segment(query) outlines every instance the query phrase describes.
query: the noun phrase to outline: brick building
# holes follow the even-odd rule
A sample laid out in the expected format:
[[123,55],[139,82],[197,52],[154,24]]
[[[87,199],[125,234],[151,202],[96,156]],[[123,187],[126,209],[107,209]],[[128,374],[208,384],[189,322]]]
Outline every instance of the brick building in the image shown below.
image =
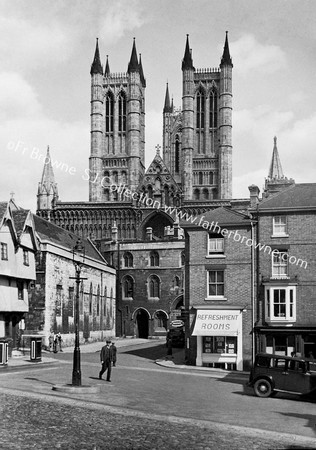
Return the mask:
[[186,359],[189,364],[243,370],[249,368],[252,358],[254,347],[252,332],[255,302],[255,263],[254,256],[255,225],[248,215],[240,213],[224,207],[220,207],[197,217],[193,224],[188,222],[182,224],[185,231],[185,307],[188,317],[186,328],[187,343],[186,348]]
[[258,221],[258,241],[260,245],[257,251],[258,259],[257,271],[258,277],[258,315],[255,330],[257,337],[257,349],[261,351],[273,352],[284,355],[290,355],[293,351],[307,357],[311,351],[316,355],[316,244],[316,183],[296,184],[292,182],[272,195],[264,196],[252,212]]
[[[49,334],[60,332],[65,345],[72,345],[74,341],[74,313],[76,305],[76,292],[75,269],[73,259],[73,250],[79,237],[37,216],[33,216],[39,251],[36,258],[36,281],[29,291],[29,313],[25,320],[27,334],[44,334],[44,344],[48,345]],[[80,325],[79,323],[80,337],[81,342],[87,341],[102,340],[107,337],[115,336],[115,293],[116,278],[115,269],[110,267],[89,239],[83,239],[82,243],[85,249],[83,266],[81,272],[82,281],[80,285],[79,302]]]

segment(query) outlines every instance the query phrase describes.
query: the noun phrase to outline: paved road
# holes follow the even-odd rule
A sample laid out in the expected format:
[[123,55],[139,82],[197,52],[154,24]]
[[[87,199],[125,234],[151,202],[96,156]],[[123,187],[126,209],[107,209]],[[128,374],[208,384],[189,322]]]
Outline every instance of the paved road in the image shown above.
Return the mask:
[[167,369],[156,365],[154,360],[165,355],[165,346],[150,343],[150,349],[143,345],[120,349],[118,367],[113,368],[113,383],[100,382],[97,377],[99,369],[99,354],[95,352],[82,355],[83,384],[93,386],[99,390],[98,394],[65,393],[51,390],[55,383],[65,385],[70,382],[72,369],[72,356],[66,353],[54,355],[54,363],[0,372],[0,406],[4,421],[0,435],[0,449],[7,449],[105,449],[127,448],[134,449],[255,449],[316,448],[315,430],[316,404],[289,397],[285,398],[258,399],[252,395],[252,391],[244,387],[245,377],[239,374],[225,375],[211,371],[198,371]]

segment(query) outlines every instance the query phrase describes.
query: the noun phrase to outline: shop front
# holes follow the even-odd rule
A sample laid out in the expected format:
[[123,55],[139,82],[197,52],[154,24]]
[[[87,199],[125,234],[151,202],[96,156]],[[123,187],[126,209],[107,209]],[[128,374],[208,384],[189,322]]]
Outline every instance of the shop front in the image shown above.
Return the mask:
[[242,350],[243,346],[242,337],[242,307],[232,308],[230,309],[196,309],[195,321],[191,336],[196,336],[196,366],[206,366],[234,370],[243,370],[243,365]]
[[316,358],[316,328],[298,327],[280,327],[276,328],[270,327],[258,327],[256,331],[259,339],[259,351],[268,353],[272,353],[280,355],[290,356],[293,352],[298,356],[313,358]]

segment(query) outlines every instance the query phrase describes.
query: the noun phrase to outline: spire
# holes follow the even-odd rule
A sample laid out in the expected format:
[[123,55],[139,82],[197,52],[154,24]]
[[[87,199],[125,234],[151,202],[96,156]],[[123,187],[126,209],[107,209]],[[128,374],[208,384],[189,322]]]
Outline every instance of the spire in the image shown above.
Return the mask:
[[47,148],[47,152],[46,156],[44,160],[44,167],[41,182],[39,182],[37,198],[37,210],[45,210],[53,208],[56,203],[58,199],[58,190],[53,171],[49,149],[49,145]]
[[224,49],[222,57],[220,66],[222,67],[224,65],[228,65],[232,67],[233,67],[232,61],[230,56],[228,40],[228,31],[226,31],[226,36],[225,40]]
[[136,72],[139,71],[139,66],[136,49],[135,38],[133,38],[133,44],[131,56],[130,61],[128,65],[128,69],[127,71],[128,73],[132,72]]
[[277,137],[274,137],[274,144],[272,158],[269,171],[268,178],[270,179],[279,180],[284,178],[284,176],[278,152],[277,145]]
[[172,113],[172,107],[171,107],[169,94],[168,83],[167,83],[166,87],[165,102],[164,106],[163,113]]
[[106,55],[106,65],[104,75],[105,76],[107,77],[110,76],[110,69],[108,59],[108,55]]
[[146,87],[146,82],[143,71],[142,63],[141,58],[141,54],[139,54],[139,69],[141,84],[142,82],[143,87]]
[[187,37],[185,51],[184,57],[182,61],[182,70],[190,69],[195,70],[193,66],[192,54],[189,45],[189,36],[187,33]]
[[96,40],[96,48],[93,62],[91,66],[90,74],[99,74],[103,75],[103,69],[100,58],[98,42],[98,37]]
[[48,188],[52,185],[56,185],[55,180],[53,169],[51,161],[49,146],[47,146],[47,153],[44,161],[44,165],[41,182],[41,185],[45,185],[47,189]]

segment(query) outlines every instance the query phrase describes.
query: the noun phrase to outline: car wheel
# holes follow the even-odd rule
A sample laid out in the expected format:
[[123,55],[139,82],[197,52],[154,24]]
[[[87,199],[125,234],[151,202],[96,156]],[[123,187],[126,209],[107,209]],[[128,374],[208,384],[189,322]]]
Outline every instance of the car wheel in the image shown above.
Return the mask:
[[254,385],[254,390],[255,394],[259,397],[270,397],[273,391],[271,384],[268,380],[262,379],[260,379],[256,381]]

